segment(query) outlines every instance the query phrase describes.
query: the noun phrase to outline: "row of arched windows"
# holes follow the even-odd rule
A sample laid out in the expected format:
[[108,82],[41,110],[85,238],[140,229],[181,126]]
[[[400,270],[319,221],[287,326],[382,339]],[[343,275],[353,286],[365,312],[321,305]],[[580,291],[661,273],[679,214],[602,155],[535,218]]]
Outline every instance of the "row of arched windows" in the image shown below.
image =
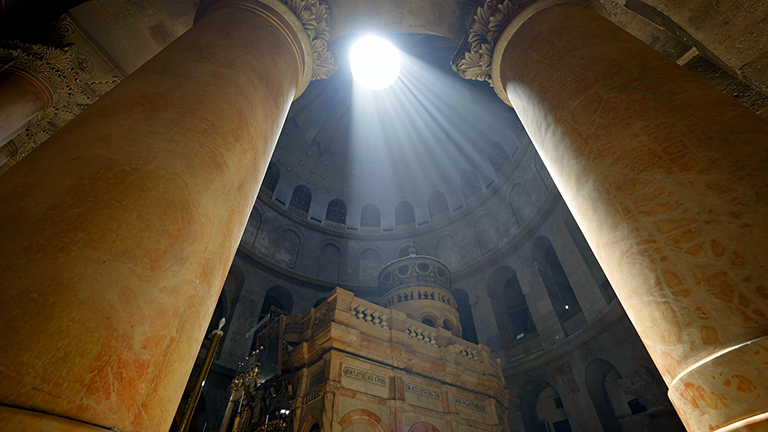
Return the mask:
[[[467,206],[471,205],[484,195],[484,189],[476,173],[471,171],[464,171],[460,178],[460,188]],[[308,215],[312,200],[312,193],[308,186],[299,185],[294,188],[288,207],[289,212],[305,219]],[[445,194],[435,189],[428,198],[428,205],[430,221],[434,223],[444,219],[451,213]],[[502,172],[511,164],[511,158],[500,142],[492,142],[489,146],[488,159],[495,173],[501,178]],[[342,199],[336,198],[329,203],[326,212],[325,223],[331,227],[344,228],[346,224],[347,211],[346,205]],[[415,226],[416,220],[413,205],[404,199],[396,205],[395,212],[395,223],[397,227]],[[261,193],[268,198],[272,197],[280,178],[280,170],[274,162],[270,162],[261,187]],[[368,228],[381,228],[381,222],[380,209],[374,204],[368,204],[362,209],[361,220],[361,227]]]

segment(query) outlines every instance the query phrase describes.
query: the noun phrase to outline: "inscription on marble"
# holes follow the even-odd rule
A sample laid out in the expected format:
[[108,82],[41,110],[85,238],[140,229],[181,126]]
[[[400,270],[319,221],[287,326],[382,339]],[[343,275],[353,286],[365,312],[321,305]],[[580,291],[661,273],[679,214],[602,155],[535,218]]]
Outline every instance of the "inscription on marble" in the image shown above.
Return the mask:
[[442,401],[442,394],[440,391],[421,386],[407,382],[405,382],[405,391],[415,394],[419,396],[423,396],[440,401]]
[[355,379],[372,383],[380,386],[387,387],[387,378],[383,376],[360,370],[347,366],[345,366],[342,371],[345,376]]
[[455,397],[455,402],[458,407],[468,408],[468,409],[479,412],[484,413],[486,412],[486,406],[480,403],[459,397]]

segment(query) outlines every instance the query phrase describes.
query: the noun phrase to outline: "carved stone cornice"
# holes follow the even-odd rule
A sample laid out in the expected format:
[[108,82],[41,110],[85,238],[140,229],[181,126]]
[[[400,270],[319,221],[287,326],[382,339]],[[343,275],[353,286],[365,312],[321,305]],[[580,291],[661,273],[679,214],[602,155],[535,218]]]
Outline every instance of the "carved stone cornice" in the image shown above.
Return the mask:
[[104,93],[120,81],[121,77],[114,77],[108,81],[87,82],[94,69],[94,64],[88,57],[78,52],[75,46],[60,48],[44,45],[36,45],[13,41],[1,41],[0,46],[0,68],[16,69],[37,78],[48,87],[52,96],[51,104],[34,116],[30,121],[28,127],[10,141],[17,147],[17,153],[8,163],[13,164],[23,157],[94,102]]
[[470,48],[452,62],[453,69],[463,78],[467,79],[491,82],[491,65],[494,48],[502,33],[513,19],[521,11],[534,2],[533,0],[487,0],[477,8],[467,39]]
[[329,78],[338,66],[338,60],[330,44],[330,31],[331,11],[330,7],[325,0],[280,0],[286,4],[297,17],[308,34],[312,51],[313,65],[312,80]]

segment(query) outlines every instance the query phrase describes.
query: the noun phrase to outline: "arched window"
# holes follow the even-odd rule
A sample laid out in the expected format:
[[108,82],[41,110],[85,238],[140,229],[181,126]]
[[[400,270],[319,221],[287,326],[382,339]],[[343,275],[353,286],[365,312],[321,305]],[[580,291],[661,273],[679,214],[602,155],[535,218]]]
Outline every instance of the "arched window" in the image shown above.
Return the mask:
[[376,205],[372,204],[368,204],[363,207],[361,214],[361,231],[373,231],[377,232],[380,231],[381,223],[380,209]]
[[512,160],[506,150],[501,143],[497,141],[494,141],[489,144],[487,156],[492,167],[498,178],[501,178],[503,174],[502,172],[510,165]]
[[328,205],[325,220],[327,226],[344,229],[346,222],[346,205],[342,200],[337,198],[332,200]]
[[261,185],[260,192],[263,195],[268,198],[271,198],[275,190],[280,177],[279,167],[274,162],[270,162],[267,169],[266,173]]
[[288,211],[306,220],[312,199],[311,190],[307,186],[299,185],[294,190],[290,202]]
[[415,214],[414,209],[411,203],[404,200],[399,203],[396,207],[395,212],[395,218],[396,226],[400,230],[406,230],[415,228]]
[[341,254],[339,247],[333,244],[325,244],[320,251],[320,267],[318,275],[322,279],[330,281],[338,281],[340,268]]
[[600,420],[604,432],[621,432],[622,428],[618,420],[646,410],[645,408],[636,398],[625,393],[618,382],[622,377],[613,365],[604,359],[594,359],[588,365],[586,371],[586,387],[591,400]]
[[549,239],[542,236],[535,239],[532,249],[532,259],[537,264],[539,272],[553,307],[561,323],[566,334],[569,334],[587,322],[578,300],[556,253]]
[[472,310],[469,300],[468,293],[462,289],[455,289],[451,291],[457,303],[457,309],[458,309],[463,339],[473,343],[479,344]]
[[491,300],[497,326],[504,345],[515,343],[536,332],[536,328],[516,273],[512,268],[505,266],[495,269],[488,281],[488,295]]
[[381,270],[380,257],[377,251],[369,248],[363,251],[360,256],[360,282],[367,284],[376,284],[379,272]]
[[259,321],[266,317],[269,312],[274,308],[287,314],[291,313],[294,305],[294,301],[290,292],[284,286],[273,286],[265,294],[259,316]]
[[[259,323],[268,316],[274,317],[283,314],[289,314],[293,311],[294,301],[292,295],[284,286],[273,286],[266,291],[262,302],[262,306],[258,317],[255,324]],[[254,334],[249,353],[255,351],[258,347],[256,346],[257,336],[258,335]]]
[[432,223],[440,221],[450,216],[449,206],[445,195],[440,191],[435,190],[430,195],[428,199],[428,206],[430,217]]
[[326,298],[327,297],[322,297],[316,301],[313,306],[313,308],[317,308],[318,307],[323,303],[325,302]]
[[460,186],[461,190],[468,206],[472,205],[475,202],[483,195],[483,189],[478,177],[473,171],[466,171],[461,175]]

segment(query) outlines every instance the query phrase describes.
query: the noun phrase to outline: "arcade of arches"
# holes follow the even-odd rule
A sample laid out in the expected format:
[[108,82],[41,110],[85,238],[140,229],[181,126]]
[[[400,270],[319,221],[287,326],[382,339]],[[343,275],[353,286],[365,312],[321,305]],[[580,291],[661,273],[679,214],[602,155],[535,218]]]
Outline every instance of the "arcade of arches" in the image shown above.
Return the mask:
[[[768,431],[768,174],[768,1],[642,0],[361,0],[18,0],[0,2],[0,321],[0,431],[177,431],[209,348],[216,349],[189,431],[369,431]],[[401,50],[401,76],[386,90],[368,91],[353,82],[347,52],[360,33],[379,33]],[[225,317],[220,343],[207,338]]]

